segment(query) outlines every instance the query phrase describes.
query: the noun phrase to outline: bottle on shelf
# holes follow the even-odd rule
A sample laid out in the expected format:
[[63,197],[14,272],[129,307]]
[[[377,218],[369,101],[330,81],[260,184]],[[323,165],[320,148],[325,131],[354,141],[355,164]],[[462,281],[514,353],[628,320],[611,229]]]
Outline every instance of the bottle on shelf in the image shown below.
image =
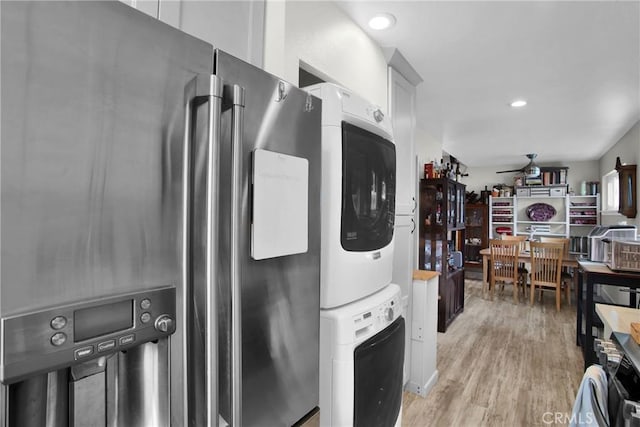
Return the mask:
[[433,171],[434,175],[433,178],[439,178],[441,177],[442,169],[442,162],[438,162],[438,160],[436,159],[434,159],[433,164]]

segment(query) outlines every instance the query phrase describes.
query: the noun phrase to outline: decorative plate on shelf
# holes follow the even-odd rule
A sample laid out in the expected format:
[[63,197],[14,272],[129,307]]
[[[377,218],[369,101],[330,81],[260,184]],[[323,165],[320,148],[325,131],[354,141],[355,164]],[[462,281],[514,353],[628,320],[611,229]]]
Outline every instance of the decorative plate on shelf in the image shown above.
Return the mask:
[[556,211],[554,207],[548,204],[544,203],[535,203],[527,207],[526,212],[528,217],[533,221],[537,221],[541,222],[548,221],[556,215]]

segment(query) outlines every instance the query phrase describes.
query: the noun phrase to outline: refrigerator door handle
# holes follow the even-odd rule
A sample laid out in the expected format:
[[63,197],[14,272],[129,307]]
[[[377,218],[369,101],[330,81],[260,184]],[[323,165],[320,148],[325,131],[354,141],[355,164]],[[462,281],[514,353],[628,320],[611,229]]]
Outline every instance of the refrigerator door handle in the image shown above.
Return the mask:
[[238,427],[242,425],[241,409],[242,385],[242,328],[241,297],[240,240],[240,225],[243,182],[242,163],[245,97],[245,89],[237,84],[232,86],[232,122],[231,126],[232,166],[231,219],[231,309],[231,344],[232,348],[231,365],[231,407],[232,415],[231,426]]
[[[193,203],[191,189],[194,170],[194,142],[195,126],[193,122],[195,110],[197,106],[207,103],[206,158],[206,230],[199,230],[205,233],[204,276],[206,305],[205,319],[206,317],[204,368],[206,372],[199,373],[188,367],[191,356],[188,352],[188,340],[196,331],[183,334],[183,360],[187,361],[183,375],[186,381],[183,396],[183,407],[191,409],[185,411],[184,425],[189,425],[189,421],[200,418],[198,414],[190,414],[193,404],[189,400],[202,399],[206,412],[205,426],[217,426],[219,410],[218,369],[218,329],[217,306],[218,248],[219,180],[217,175],[219,168],[220,126],[222,106],[223,82],[218,76],[206,74],[197,76],[188,83],[185,89],[185,123],[183,183],[183,208],[184,228],[183,263],[184,267],[183,280],[185,287],[182,310],[186,317],[183,321],[187,328],[194,327],[188,319],[192,318],[195,308],[192,269],[190,265],[191,247],[193,243],[191,239]],[[197,396],[195,381],[205,381],[204,388],[205,396]]]

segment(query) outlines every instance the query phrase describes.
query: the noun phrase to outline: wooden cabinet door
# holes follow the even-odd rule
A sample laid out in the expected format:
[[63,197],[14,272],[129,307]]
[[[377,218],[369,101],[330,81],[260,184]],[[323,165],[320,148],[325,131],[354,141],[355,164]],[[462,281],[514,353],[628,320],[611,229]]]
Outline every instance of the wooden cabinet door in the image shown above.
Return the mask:
[[465,209],[466,214],[465,221],[466,238],[465,245],[465,266],[480,266],[482,258],[479,254],[480,250],[488,247],[488,205],[482,204],[466,204]]

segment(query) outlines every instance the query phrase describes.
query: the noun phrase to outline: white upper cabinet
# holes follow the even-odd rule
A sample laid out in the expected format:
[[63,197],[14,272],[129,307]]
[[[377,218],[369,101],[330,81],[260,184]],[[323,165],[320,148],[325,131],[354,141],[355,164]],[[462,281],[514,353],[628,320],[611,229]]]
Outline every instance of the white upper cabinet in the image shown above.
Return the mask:
[[158,18],[158,12],[159,0],[119,0],[122,2],[143,12],[155,18]]
[[264,22],[265,4],[264,0],[241,1],[207,0],[120,0],[123,2],[193,36],[203,40],[232,55],[261,68],[263,64],[264,36]]
[[394,142],[396,146],[396,215],[414,215],[416,207],[416,193],[417,183],[414,141],[415,125],[415,104],[416,88],[397,71],[393,67],[389,67],[389,109],[392,121]]

